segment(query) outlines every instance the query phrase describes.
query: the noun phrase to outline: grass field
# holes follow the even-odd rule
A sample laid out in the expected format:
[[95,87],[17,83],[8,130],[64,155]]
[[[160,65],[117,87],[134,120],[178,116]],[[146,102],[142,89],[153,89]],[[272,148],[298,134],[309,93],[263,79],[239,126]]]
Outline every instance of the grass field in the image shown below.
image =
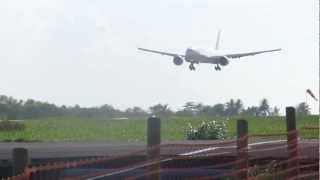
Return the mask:
[[[56,118],[50,118],[48,119],[28,120],[24,121],[26,127],[24,131],[6,132],[0,132],[0,141],[103,141],[142,142],[146,141],[146,120],[119,120],[97,119]],[[228,132],[228,137],[233,139],[236,135],[236,119],[246,119],[249,123],[249,134],[266,134],[284,132],[286,129],[284,117],[238,117],[227,120]],[[162,120],[161,129],[162,141],[186,140],[186,132],[189,122],[195,127],[203,121],[216,120],[224,120],[212,117],[199,118],[186,117],[188,118],[175,118],[164,120]],[[319,127],[319,116],[297,117],[297,124],[298,128],[305,127]],[[318,137],[319,131],[301,131],[300,135],[303,137]]]

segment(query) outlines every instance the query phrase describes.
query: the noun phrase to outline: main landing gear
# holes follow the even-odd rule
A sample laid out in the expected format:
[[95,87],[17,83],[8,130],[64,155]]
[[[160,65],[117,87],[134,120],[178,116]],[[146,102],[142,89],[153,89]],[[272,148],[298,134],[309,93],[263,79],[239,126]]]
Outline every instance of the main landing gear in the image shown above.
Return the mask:
[[194,63],[190,63],[189,68],[191,71],[195,71]]
[[220,71],[221,69],[221,68],[218,64],[214,67],[216,71]]

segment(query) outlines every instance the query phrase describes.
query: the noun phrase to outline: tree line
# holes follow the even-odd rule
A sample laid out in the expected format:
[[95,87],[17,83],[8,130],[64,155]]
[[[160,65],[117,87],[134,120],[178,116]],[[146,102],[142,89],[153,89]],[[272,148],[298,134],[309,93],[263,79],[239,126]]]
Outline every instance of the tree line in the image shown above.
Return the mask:
[[[69,106],[59,106],[50,103],[38,101],[31,99],[25,100],[20,100],[10,97],[4,95],[0,95],[0,119],[28,119],[52,117],[64,117],[69,116],[73,117],[94,118],[118,118],[122,117],[133,118],[139,118],[149,116],[154,114],[161,117],[180,116],[215,116],[228,117],[240,115],[263,116],[279,116],[280,109],[277,106],[271,107],[267,99],[262,99],[258,106],[253,106],[245,107],[243,101],[240,99],[231,99],[225,103],[220,103],[212,105],[205,105],[201,103],[189,102],[185,103],[180,110],[174,111],[170,108],[168,104],[157,104],[152,106],[147,110],[137,106],[121,110],[115,108],[111,105],[107,104],[97,107],[80,107],[79,105]],[[310,107],[305,103],[303,102],[297,105],[297,112],[304,115],[310,114]]]

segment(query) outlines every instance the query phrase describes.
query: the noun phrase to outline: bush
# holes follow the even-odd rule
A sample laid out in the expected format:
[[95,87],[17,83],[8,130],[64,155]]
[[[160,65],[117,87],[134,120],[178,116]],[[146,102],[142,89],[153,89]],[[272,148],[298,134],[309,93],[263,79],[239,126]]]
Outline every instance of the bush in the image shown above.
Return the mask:
[[220,121],[212,120],[214,121],[205,122],[203,121],[197,128],[193,127],[192,126],[190,123],[188,124],[187,137],[188,140],[201,140],[222,139],[226,138],[227,133],[227,129],[225,121]]
[[25,129],[25,125],[23,123],[15,122],[6,120],[4,121],[0,121],[0,131],[23,131]]

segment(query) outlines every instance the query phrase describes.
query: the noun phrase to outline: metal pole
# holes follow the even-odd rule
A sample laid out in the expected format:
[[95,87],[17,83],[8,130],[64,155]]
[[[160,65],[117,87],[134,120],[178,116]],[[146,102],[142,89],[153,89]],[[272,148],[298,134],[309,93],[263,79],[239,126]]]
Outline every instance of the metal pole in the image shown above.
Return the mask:
[[25,148],[14,148],[12,151],[12,161],[13,171],[13,175],[17,175],[22,174],[29,163],[29,159],[28,150]]
[[[160,145],[161,141],[160,136],[160,119],[156,117],[152,117],[148,119],[147,140],[147,156],[148,160],[153,161],[158,161],[160,158]],[[148,179],[153,180],[159,180],[160,178],[160,165],[159,163],[155,163],[155,164],[148,167],[147,170],[151,173],[149,177],[148,175]]]
[[286,113],[287,133],[287,141],[288,161],[288,165],[287,167],[288,171],[287,178],[293,178],[299,175],[299,170],[298,151],[298,133],[296,129],[296,119],[295,108],[291,107],[287,107],[286,109]]
[[248,172],[247,174],[248,168],[248,124],[246,120],[238,120],[237,123],[237,156],[240,161],[237,167],[238,175],[237,177],[240,179],[248,179]]

